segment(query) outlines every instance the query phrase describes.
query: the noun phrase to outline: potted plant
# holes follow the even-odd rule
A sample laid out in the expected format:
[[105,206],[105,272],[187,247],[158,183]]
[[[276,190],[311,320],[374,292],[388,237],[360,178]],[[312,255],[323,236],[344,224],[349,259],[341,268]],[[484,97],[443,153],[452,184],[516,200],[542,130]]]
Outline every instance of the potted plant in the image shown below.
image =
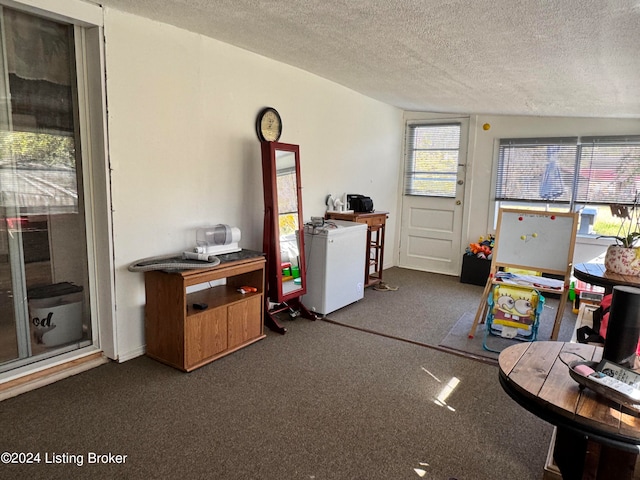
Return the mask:
[[637,245],[640,240],[640,231],[636,231],[640,217],[640,211],[637,207],[638,197],[637,193],[632,207],[628,207],[624,205],[611,205],[611,211],[614,216],[622,219],[622,223],[617,235],[612,235],[602,236],[598,238],[612,238],[616,240],[616,244],[608,246],[605,257],[605,267],[607,271],[623,275],[627,275],[640,276],[640,249]]

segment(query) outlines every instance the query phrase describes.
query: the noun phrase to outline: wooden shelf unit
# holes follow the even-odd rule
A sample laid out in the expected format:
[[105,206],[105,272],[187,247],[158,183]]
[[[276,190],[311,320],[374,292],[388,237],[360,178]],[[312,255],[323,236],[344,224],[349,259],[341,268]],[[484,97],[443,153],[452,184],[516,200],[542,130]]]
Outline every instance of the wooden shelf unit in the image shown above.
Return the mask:
[[330,212],[326,214],[326,219],[332,219],[350,221],[360,223],[365,223],[368,225],[367,234],[367,242],[368,248],[365,265],[365,287],[376,285],[382,281],[382,275],[384,264],[384,248],[386,221],[388,217],[388,212],[377,211],[369,213],[359,212],[350,213]]
[[[146,297],[145,320],[146,354],[152,358],[181,370],[189,372],[259,340],[265,337],[263,324],[264,312],[264,281],[265,257],[258,255],[222,263],[216,267],[175,272],[145,271],[145,287]],[[210,287],[188,294],[187,287],[219,281],[226,278],[226,284]],[[258,291],[243,294],[237,291],[240,286],[254,286]],[[204,310],[193,309],[194,303],[205,303],[209,306]]]

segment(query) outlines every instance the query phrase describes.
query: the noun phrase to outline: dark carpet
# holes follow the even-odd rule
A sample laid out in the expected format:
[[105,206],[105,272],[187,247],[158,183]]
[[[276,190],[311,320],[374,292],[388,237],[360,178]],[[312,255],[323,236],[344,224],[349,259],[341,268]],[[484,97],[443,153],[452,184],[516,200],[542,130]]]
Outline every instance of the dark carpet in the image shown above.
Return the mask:
[[437,346],[450,330],[457,320],[466,312],[476,310],[484,287],[460,283],[458,277],[447,276],[399,268],[392,268],[384,271],[383,281],[391,286],[398,287],[398,291],[378,291],[372,288],[366,288],[364,299],[327,315],[328,319],[351,326],[368,330],[429,345]]
[[[483,340],[489,349],[501,351],[509,346],[519,343],[519,340],[509,339],[494,335],[486,335],[486,323],[479,324],[473,338],[469,338],[469,334],[475,315],[475,311],[464,313],[444,338],[440,341],[439,345],[471,356],[477,356],[493,360],[497,363],[499,353],[489,351],[483,348]],[[550,340],[558,301],[551,299],[546,302],[553,310],[549,311],[544,311],[541,317],[537,336],[537,340]],[[558,341],[570,341],[575,323],[575,315],[571,311],[571,306],[567,305],[558,336]]]
[[[40,453],[41,463],[28,465],[0,465],[0,478],[57,479],[157,479],[178,478],[201,479],[353,479],[374,480],[417,479],[446,480],[541,479],[553,427],[523,410],[505,394],[499,384],[497,367],[415,344],[330,323],[300,319],[286,321],[287,335],[271,333],[263,340],[186,375],[145,357],[106,365],[0,403],[0,451]],[[391,268],[388,281],[400,285],[398,292],[367,291],[365,299],[349,309],[359,318],[358,307],[376,313],[368,326],[386,327],[386,331],[406,337],[425,331],[419,339],[436,346],[463,313],[474,308],[477,287],[462,285],[446,277]],[[127,455],[124,463],[88,464],[89,453]],[[44,463],[56,453],[83,462]],[[443,287],[450,297],[450,311],[445,319],[441,296]],[[458,384],[448,397],[442,397],[447,385]],[[346,321],[351,316],[341,311],[337,316]]]

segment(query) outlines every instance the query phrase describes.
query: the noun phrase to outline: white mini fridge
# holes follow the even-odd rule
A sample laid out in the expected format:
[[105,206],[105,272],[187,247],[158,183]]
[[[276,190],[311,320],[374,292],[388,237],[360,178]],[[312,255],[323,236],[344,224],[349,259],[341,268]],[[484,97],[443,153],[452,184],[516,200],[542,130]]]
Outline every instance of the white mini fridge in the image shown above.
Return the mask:
[[305,256],[307,273],[306,278],[307,293],[301,297],[301,301],[307,309],[323,316],[345,306],[362,299],[364,295],[364,280],[367,245],[367,224],[337,220],[329,220],[321,227],[305,226]]

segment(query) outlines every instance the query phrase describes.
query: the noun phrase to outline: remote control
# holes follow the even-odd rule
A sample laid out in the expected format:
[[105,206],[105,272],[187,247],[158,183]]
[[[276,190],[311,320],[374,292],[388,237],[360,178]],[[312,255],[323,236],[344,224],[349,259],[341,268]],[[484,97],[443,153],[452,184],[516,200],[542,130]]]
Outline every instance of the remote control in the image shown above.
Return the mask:
[[640,413],[640,390],[633,384],[626,383],[627,377],[624,377],[620,380],[613,376],[620,367],[613,363],[609,362],[605,371],[598,371],[601,364],[591,361],[575,361],[568,364],[571,378],[580,384],[580,388],[588,388],[603,396],[636,412]]
[[601,372],[594,371],[594,372],[588,375],[588,378],[598,383],[614,390],[622,394],[635,401],[640,401],[640,390],[622,382]]
[[601,372],[620,381],[636,388],[640,388],[640,374],[633,370],[626,368],[607,360],[603,360],[594,367],[596,371]]

